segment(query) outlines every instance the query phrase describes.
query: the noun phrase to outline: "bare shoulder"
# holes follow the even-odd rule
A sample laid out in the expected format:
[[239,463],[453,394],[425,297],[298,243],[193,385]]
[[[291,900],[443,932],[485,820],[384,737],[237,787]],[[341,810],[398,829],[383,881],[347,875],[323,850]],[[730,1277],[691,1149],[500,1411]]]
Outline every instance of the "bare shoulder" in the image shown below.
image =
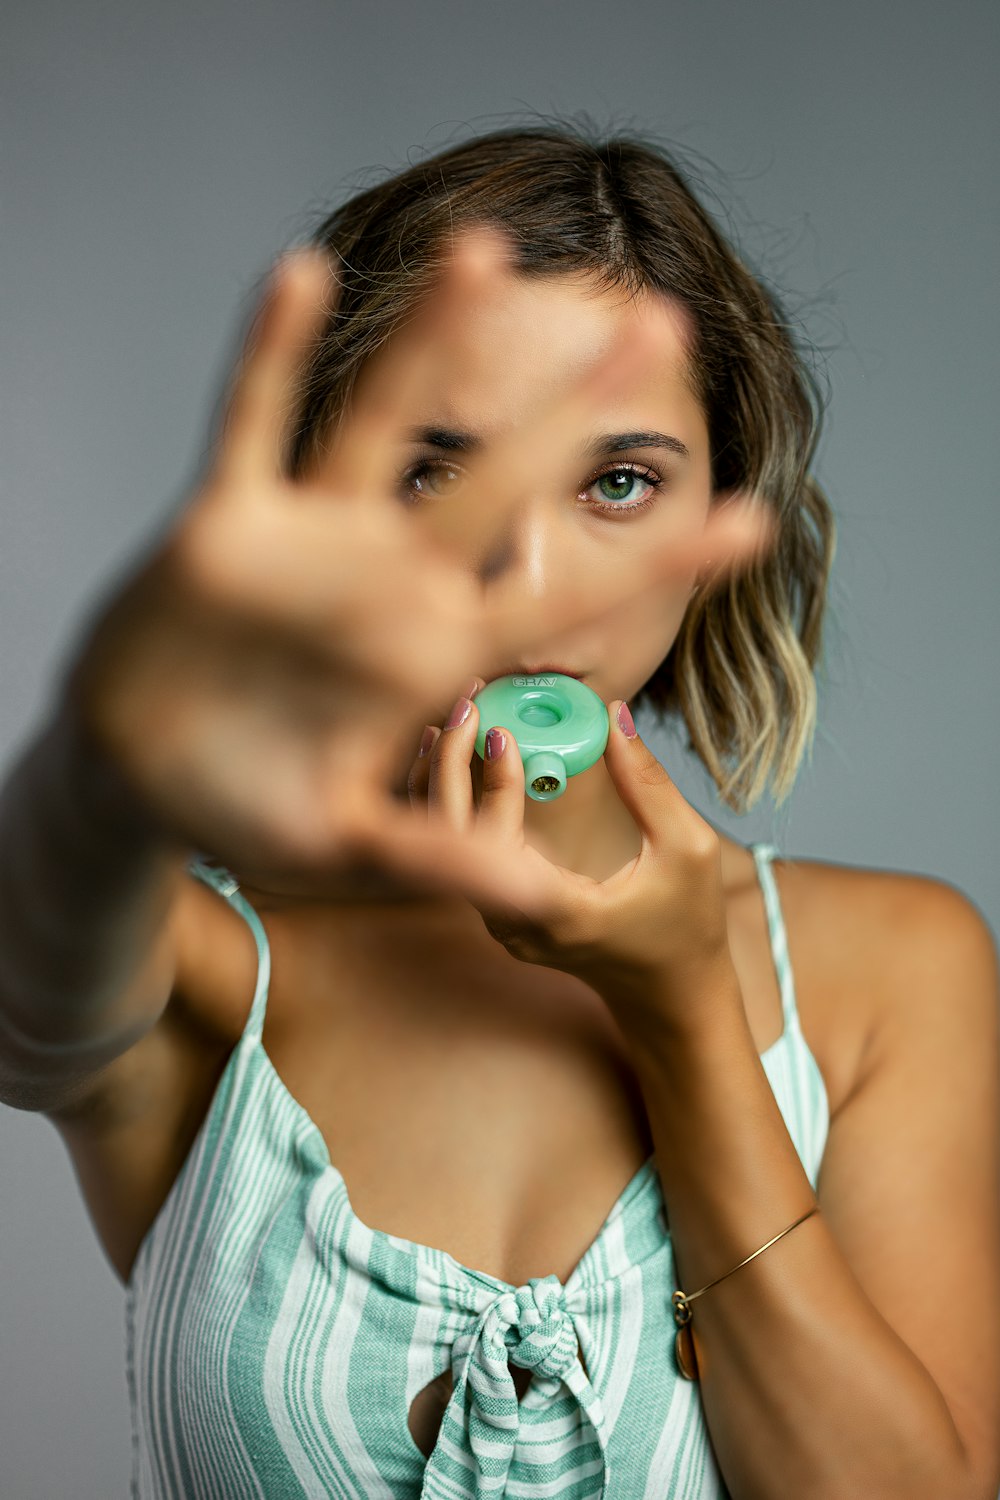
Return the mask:
[[832,1113],[844,1106],[902,1027],[927,1024],[920,1005],[952,1010],[952,1021],[960,1021],[961,998],[955,981],[964,964],[986,971],[996,960],[996,949],[989,923],[969,896],[944,879],[920,873],[782,857],[774,861],[803,1028],[828,1079]]
[[192,874],[185,882],[175,915],[178,961],[174,1000],[175,1018],[180,1025],[213,1040],[236,1042],[243,1031],[255,986],[258,958],[253,932],[245,919],[221,894]]
[[882,877],[861,888],[881,925],[881,938],[873,934],[872,949],[879,977],[876,1008],[860,1088],[876,1069],[911,1046],[926,1047],[930,1041],[944,1052],[996,1037],[1000,993],[1000,969],[995,935],[983,912],[967,893],[941,878],[892,872],[859,872]]

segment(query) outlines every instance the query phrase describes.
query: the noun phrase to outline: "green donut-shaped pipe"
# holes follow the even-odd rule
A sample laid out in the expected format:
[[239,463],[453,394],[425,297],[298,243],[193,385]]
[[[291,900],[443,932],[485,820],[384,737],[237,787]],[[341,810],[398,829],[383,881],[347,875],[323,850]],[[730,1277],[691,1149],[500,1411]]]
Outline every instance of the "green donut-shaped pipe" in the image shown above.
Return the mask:
[[563,794],[569,777],[589,768],[605,753],[610,727],[606,706],[600,696],[578,679],[559,673],[546,673],[530,676],[505,676],[488,683],[475,697],[480,719],[474,749],[484,759],[487,730],[495,726],[507,727],[515,737],[524,768],[527,797],[540,801],[553,800]]

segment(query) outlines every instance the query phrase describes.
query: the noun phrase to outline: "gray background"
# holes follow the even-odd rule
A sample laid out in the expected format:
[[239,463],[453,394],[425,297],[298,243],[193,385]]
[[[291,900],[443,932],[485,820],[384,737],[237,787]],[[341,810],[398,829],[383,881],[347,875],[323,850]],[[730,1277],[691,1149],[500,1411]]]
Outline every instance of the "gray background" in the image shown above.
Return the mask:
[[[668,736],[653,741],[687,797],[738,840],[772,837],[793,856],[929,874],[959,886],[999,930],[997,759],[997,285],[997,8],[987,0],[942,4],[684,3],[647,0],[345,5],[294,0],[175,0],[169,5],[22,0],[2,20],[2,541],[0,545],[0,755],[5,765],[45,708],[54,673],[98,593],[181,502],[203,456],[218,389],[259,275],[321,206],[471,132],[525,121],[524,111],[588,113],[601,125],[651,131],[702,170],[707,200],[744,253],[784,294],[832,398],[817,469],[841,524],[818,735],[791,802],[776,818],[769,803],[742,821],[721,808],[707,779]],[[0,1491],[7,1500],[102,1500],[127,1494],[130,1457],[122,1291],[95,1238],[60,1138],[44,1117],[0,1110]]]

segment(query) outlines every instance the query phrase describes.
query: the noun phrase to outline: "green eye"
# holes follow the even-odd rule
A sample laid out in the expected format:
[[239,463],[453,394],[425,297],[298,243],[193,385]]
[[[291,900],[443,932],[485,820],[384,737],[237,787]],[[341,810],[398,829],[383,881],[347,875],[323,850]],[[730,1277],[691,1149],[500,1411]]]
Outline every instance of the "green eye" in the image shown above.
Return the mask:
[[[585,494],[597,488],[605,500],[593,499],[589,502],[590,508],[609,514],[615,512],[633,512],[645,509],[654,503],[656,493],[661,489],[663,482],[659,475],[631,464],[622,464],[606,470],[592,481]],[[638,483],[646,486],[647,494],[640,499],[626,500],[627,496]]]
[[610,500],[624,500],[639,477],[630,470],[614,470],[602,475],[597,482],[601,487],[604,497]]

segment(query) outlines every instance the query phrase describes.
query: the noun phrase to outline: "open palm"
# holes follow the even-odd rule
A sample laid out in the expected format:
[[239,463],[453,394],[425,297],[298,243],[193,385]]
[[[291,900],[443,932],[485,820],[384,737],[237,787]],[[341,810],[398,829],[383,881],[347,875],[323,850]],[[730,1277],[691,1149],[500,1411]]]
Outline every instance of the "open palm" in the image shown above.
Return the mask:
[[[338,284],[324,253],[296,251],[278,266],[234,377],[221,434],[207,477],[166,542],[102,614],[70,678],[71,691],[88,723],[176,838],[213,853],[232,869],[310,872],[373,864],[471,898],[527,908],[544,896],[544,860],[535,887],[529,866],[500,841],[488,851],[453,829],[421,820],[391,792],[400,766],[412,758],[412,723],[440,716],[474,673],[491,670],[614,610],[628,597],[710,562],[719,577],[758,556],[774,542],[770,512],[748,498],[721,507],[696,528],[581,597],[572,587],[557,589],[514,612],[488,598],[460,562],[467,520],[455,515],[447,540],[416,523],[396,496],[392,451],[401,420],[438,360],[445,333],[480,280],[504,274],[507,249],[495,234],[464,233],[436,286],[394,338],[390,379],[376,361],[363,372],[322,464],[322,477],[287,478],[285,458],[303,365],[333,308]],[[597,413],[618,382],[656,350],[660,329],[654,308],[640,327],[534,415],[465,466],[499,533],[525,484],[562,478],[571,434]]]

